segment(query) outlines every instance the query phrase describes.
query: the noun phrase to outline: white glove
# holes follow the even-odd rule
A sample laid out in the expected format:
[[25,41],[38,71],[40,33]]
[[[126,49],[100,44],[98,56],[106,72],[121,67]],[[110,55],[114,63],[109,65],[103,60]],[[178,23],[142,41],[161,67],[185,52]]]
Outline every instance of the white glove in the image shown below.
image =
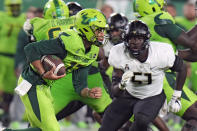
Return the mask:
[[30,19],[27,19],[24,24],[23,26],[23,30],[24,30],[26,34],[30,36],[31,34],[30,33],[33,28],[30,22]]
[[132,71],[126,71],[122,76],[122,80],[121,80],[119,88],[122,89],[124,89],[128,82],[130,82],[131,78],[134,76]]
[[168,105],[169,109],[169,111],[174,112],[174,113],[179,112],[182,106],[181,105],[181,101],[180,100],[182,91],[174,90],[173,96],[172,97]]

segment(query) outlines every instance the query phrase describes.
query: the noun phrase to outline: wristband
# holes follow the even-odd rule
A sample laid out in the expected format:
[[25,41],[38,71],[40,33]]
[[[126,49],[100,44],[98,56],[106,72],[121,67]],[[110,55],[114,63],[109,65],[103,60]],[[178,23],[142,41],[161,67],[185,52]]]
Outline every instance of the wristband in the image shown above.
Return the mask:
[[173,96],[180,97],[181,97],[182,91],[176,90],[174,90]]

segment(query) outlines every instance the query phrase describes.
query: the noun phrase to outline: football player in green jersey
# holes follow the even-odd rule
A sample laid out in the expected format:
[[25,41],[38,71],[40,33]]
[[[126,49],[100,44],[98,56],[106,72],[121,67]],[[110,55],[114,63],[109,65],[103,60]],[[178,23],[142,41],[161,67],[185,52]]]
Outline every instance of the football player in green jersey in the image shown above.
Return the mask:
[[25,15],[21,13],[21,10],[22,0],[4,0],[5,12],[0,12],[0,18],[1,16],[0,25],[0,59],[1,63],[0,70],[0,93],[2,98],[3,98],[0,106],[2,107],[5,113],[0,119],[4,122],[3,123],[4,126],[8,126],[9,122],[8,114],[9,106],[13,96],[14,89],[16,85],[16,77],[14,74],[14,57],[16,50],[17,41],[19,32],[21,29],[25,20]]
[[[174,48],[176,51],[176,45],[182,45],[186,47],[191,48],[192,51],[189,52],[196,51],[197,46],[195,43],[195,41],[197,33],[195,33],[197,27],[196,26],[192,29],[192,33],[188,32],[189,33],[184,32],[182,29],[175,25],[175,22],[171,15],[169,13],[162,10],[164,4],[164,0],[156,0],[158,1],[153,0],[149,1],[145,0],[134,0],[133,4],[134,12],[137,12],[139,15],[139,19],[143,21],[148,25],[150,29],[152,34],[153,34],[151,38],[152,41],[158,41],[165,42],[171,44]],[[186,59],[185,56],[184,59]],[[146,7],[148,8],[143,8]]]
[[66,4],[61,0],[50,0],[45,4],[44,11],[44,18],[39,18],[37,17],[30,20],[28,20],[25,22],[23,27],[25,32],[30,35],[34,35],[30,37],[35,41],[37,41],[49,39],[56,38],[63,29],[67,29],[71,27],[69,26],[74,26],[74,20],[73,18],[69,18],[69,10]]
[[[151,40],[153,41],[157,41],[164,42],[170,44],[174,47],[174,50],[176,50],[176,45],[182,45],[191,49],[183,50],[179,51],[178,54],[181,57],[185,60],[190,61],[196,61],[196,55],[195,53],[197,48],[196,40],[197,30],[197,26],[194,26],[188,33],[184,32],[181,28],[176,25],[174,20],[171,15],[170,15],[166,12],[162,10],[164,4],[164,0],[134,0],[133,3],[133,8],[135,12],[138,12],[141,17],[139,19],[146,23],[149,27],[152,35]],[[181,117],[188,122],[183,128],[190,128],[190,130],[197,127],[195,127],[196,123],[191,126],[187,126],[187,124],[191,125],[189,121],[192,120],[196,121],[197,119],[195,116],[197,116],[197,109],[195,106],[197,103],[196,101],[197,97],[194,93],[185,86],[183,88],[183,93],[181,98],[182,108],[177,114],[176,112],[177,115]],[[174,83],[175,75],[173,72],[166,72],[166,79],[164,82],[164,90],[168,101],[171,99],[173,92]]]
[[[63,116],[59,116],[60,112],[64,111],[64,108],[67,108],[69,103],[74,100],[78,100],[80,98],[81,101],[94,109],[97,113],[102,113],[107,106],[111,101],[108,94],[106,92],[103,87],[103,83],[98,69],[97,68],[97,62],[94,62],[89,70],[88,81],[88,87],[90,88],[97,87],[101,87],[102,89],[103,94],[101,98],[96,100],[92,99],[83,99],[80,97],[75,93],[71,93],[69,92],[74,92],[74,89],[71,80],[72,82],[72,74],[68,75],[64,78],[55,82],[54,83],[51,89],[52,96],[54,100],[54,106],[58,119],[63,118]],[[67,22],[61,22],[64,21],[69,21],[67,20],[71,18],[63,19],[53,19],[53,17],[50,18],[52,19],[47,19],[47,21],[44,19],[39,19],[41,20],[35,19],[31,20],[30,25],[27,25],[30,23],[25,23],[27,24],[25,28],[26,32],[31,32],[28,30],[32,29],[28,27],[34,27],[32,33],[33,31],[33,36],[37,41],[50,39],[55,38],[56,38],[58,33],[61,31],[63,31],[67,28],[68,28],[75,23],[73,21]],[[45,19],[45,15],[50,16],[46,14],[49,12],[45,12],[44,17]],[[80,108],[81,107],[79,103],[79,107],[75,108],[74,111],[78,108]],[[51,10],[55,10],[55,8],[50,8]],[[71,5],[69,8],[73,10]],[[64,90],[66,86],[67,90]],[[104,98],[105,99],[104,103],[103,102]],[[101,102],[104,104],[100,104]],[[52,2],[49,3],[52,4]]]
[[[72,73],[73,90],[78,94],[78,100],[82,97],[87,97],[87,102],[94,98],[100,98],[102,95],[102,89],[98,87],[92,88],[88,88],[87,83],[88,70],[89,70],[91,64],[96,60],[99,53],[99,46],[101,46],[104,38],[105,30],[107,26],[106,20],[103,14],[99,11],[95,9],[85,9],[76,14],[76,23],[75,30],[67,30],[61,33],[58,38],[53,39],[49,40],[41,41],[28,44],[25,48],[25,52],[28,60],[31,64],[26,67],[23,72],[19,79],[19,83],[18,87],[27,88],[31,88],[26,94],[22,94],[21,98],[24,104],[27,111],[28,111],[27,115],[31,125],[35,129],[40,129],[44,131],[59,131],[60,128],[56,119],[54,109],[52,104],[50,90],[47,86],[53,86],[53,82],[47,80],[56,80],[61,78],[63,79],[70,75],[69,73]],[[58,76],[54,74],[53,69],[47,72],[43,68],[40,60],[43,55],[47,55],[50,54],[54,54],[61,58],[65,64],[67,76],[63,75],[62,76]],[[98,103],[102,104],[108,102],[104,99]]]
[[[67,23],[63,22],[62,23],[62,18],[67,18],[68,16],[67,8],[66,4],[62,1],[58,1],[60,6],[59,6],[62,11],[62,12],[58,19],[51,20],[53,19],[53,18],[52,14],[50,19],[49,15],[50,16],[48,13],[50,13],[50,15],[52,11],[55,16],[56,9],[52,1],[48,1],[50,2],[46,3],[45,10],[47,10],[45,13],[45,17],[48,16],[47,19],[38,19],[40,18],[33,19],[31,20],[32,24],[25,22],[25,29],[26,32],[31,33],[28,35],[32,35],[29,37],[33,39],[32,40],[36,39],[37,41],[44,40],[52,39],[53,37],[51,37],[50,39],[49,34],[51,33],[48,33],[49,31],[55,29],[53,28],[57,28],[64,29],[69,28],[69,25],[73,25],[73,21],[71,21],[67,22],[68,26],[64,25]],[[63,118],[71,114],[77,110],[84,105],[82,102],[76,101],[74,101],[66,105],[66,107],[56,115],[58,120]],[[25,45],[18,47],[18,49],[23,50],[24,53],[24,47]],[[62,30],[56,30],[56,32],[54,35],[54,37],[57,37],[57,35],[56,33],[58,33]],[[54,103],[57,103],[56,100],[60,100],[54,96]],[[51,89],[52,95],[56,93],[55,91]],[[27,41],[31,40],[27,38]],[[62,91],[57,90],[60,92]],[[59,99],[62,100],[63,98]],[[72,78],[69,79],[72,80]],[[57,24],[60,23],[62,24]],[[28,29],[26,29],[27,28],[28,26]],[[50,7],[52,8],[49,8]],[[63,8],[65,9],[62,9]],[[30,25],[27,25],[28,24]],[[25,59],[24,60],[25,62]]]
[[[107,106],[111,101],[110,97],[109,96],[103,87],[103,83],[98,69],[97,66],[98,66],[97,62],[94,62],[90,68],[89,70],[88,77],[88,87],[91,88],[97,87],[101,87],[102,91],[102,97],[99,99],[90,99],[79,97],[79,95],[75,93],[71,80],[72,82],[72,74],[68,75],[62,79],[55,82],[54,83],[51,89],[52,96],[54,100],[54,104],[55,112],[58,113],[57,116],[58,119],[62,118],[68,114],[68,112],[63,114],[60,112],[65,112],[65,108],[68,108],[68,103],[75,100],[79,100],[84,103],[86,104],[98,113],[104,114],[103,113],[104,111]],[[77,11],[81,10],[81,9],[80,5],[75,2],[68,2],[67,5],[69,9],[70,16],[73,16],[76,12]],[[72,108],[73,110],[74,111],[80,108],[81,103],[77,103],[80,105],[78,107]],[[72,14],[70,11],[70,10],[72,10]],[[66,88],[68,90],[65,90],[65,86]]]
[[[195,27],[196,22],[197,22],[195,10],[195,4],[191,3],[190,4],[189,2],[184,5],[183,12],[184,16],[175,17],[175,19],[176,23],[177,23],[183,27],[186,31],[190,30],[194,25]],[[189,86],[193,92],[197,93],[197,86],[196,88],[197,82],[196,80],[197,76],[197,70],[196,72],[197,67],[197,63],[193,63],[195,62],[189,64],[191,64],[190,68],[191,66],[191,76],[189,76]]]

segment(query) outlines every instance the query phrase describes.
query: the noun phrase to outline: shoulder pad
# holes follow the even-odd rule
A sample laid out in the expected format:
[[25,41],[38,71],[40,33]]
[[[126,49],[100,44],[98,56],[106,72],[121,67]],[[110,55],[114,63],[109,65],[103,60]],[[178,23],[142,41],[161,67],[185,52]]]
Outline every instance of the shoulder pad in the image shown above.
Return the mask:
[[30,20],[31,25],[32,24],[36,23],[34,22],[45,20],[45,19],[37,17],[33,18]]
[[113,46],[110,51],[108,61],[110,65],[118,69],[121,69],[121,59],[123,50],[124,50],[122,45],[120,44]]

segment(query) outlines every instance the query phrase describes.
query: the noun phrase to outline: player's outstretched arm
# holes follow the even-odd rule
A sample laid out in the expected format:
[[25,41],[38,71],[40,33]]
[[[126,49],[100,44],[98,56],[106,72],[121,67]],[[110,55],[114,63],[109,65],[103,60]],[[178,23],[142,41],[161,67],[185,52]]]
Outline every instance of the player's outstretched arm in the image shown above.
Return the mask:
[[182,92],[183,85],[184,85],[187,73],[186,64],[185,65],[183,61],[180,57],[176,56],[174,63],[174,65],[170,68],[172,71],[176,71],[177,73],[176,82],[176,86],[172,97],[170,102],[169,103],[169,109],[171,112],[175,112],[175,113],[179,111],[181,108],[181,102],[180,100]]
[[[192,33],[186,32],[178,26],[175,24],[167,24],[165,25],[164,25],[160,27],[162,31],[163,32],[159,35],[166,35],[164,36],[171,40],[174,44],[179,45],[183,45],[181,46],[187,47],[191,49],[196,52],[197,50],[197,46],[196,42],[197,38],[197,33],[192,35],[190,34]],[[194,32],[193,30],[192,32]]]
[[189,34],[188,36],[186,32],[182,31],[182,33],[173,41],[177,44],[182,45],[182,46],[187,47],[194,51],[197,51],[197,45],[196,41],[193,40],[191,36],[190,38]]
[[187,34],[193,41],[197,41],[197,25],[194,26],[194,27],[187,32]]
[[176,56],[174,64],[172,68],[169,68],[173,71],[176,71],[177,72],[176,81],[176,85],[175,90],[177,90],[181,91],[183,86],[184,85],[187,74],[187,70],[186,65],[180,57]]
[[187,49],[183,50],[178,50],[178,56],[187,61],[192,62],[196,62],[197,60],[197,52],[195,52],[190,49]]

